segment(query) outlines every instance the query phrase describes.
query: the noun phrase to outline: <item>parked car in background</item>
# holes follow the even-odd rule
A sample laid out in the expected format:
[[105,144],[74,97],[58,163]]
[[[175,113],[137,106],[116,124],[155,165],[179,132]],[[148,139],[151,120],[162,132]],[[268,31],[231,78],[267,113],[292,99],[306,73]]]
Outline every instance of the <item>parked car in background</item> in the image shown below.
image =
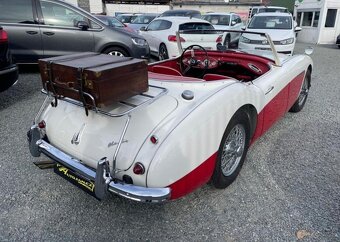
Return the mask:
[[340,35],[337,36],[336,44],[338,47],[339,49],[340,47]]
[[[175,57],[179,55],[179,52],[177,42],[176,31],[187,30],[214,30],[214,27],[207,21],[201,19],[185,17],[160,17],[155,19],[146,27],[141,28],[140,35],[144,37],[147,41],[150,47],[151,54],[158,56],[161,60]],[[196,32],[195,34],[183,34],[180,40],[184,48],[190,45],[198,44],[209,50],[216,50],[216,44],[222,42],[222,35],[216,34],[205,34]]]
[[164,12],[159,16],[162,17],[179,16],[191,17],[200,18],[201,18],[201,14],[200,11],[195,10],[191,10],[181,9],[179,10],[169,10]]
[[123,13],[125,14],[121,14],[117,16],[117,19],[123,23],[125,24],[129,24],[130,23],[140,15],[142,14],[140,13]]
[[128,26],[130,28],[134,30],[140,30],[141,27],[145,27],[154,19],[158,16],[159,16],[159,14],[153,13],[149,13],[147,14],[143,14],[136,17]]
[[101,21],[89,13],[81,9],[63,1],[55,0],[34,0],[30,1],[22,0],[2,0],[0,3],[0,23],[7,32],[10,40],[10,48],[12,52],[14,60],[19,63],[36,63],[39,58],[49,57],[89,51],[97,52],[121,56],[131,56],[137,58],[148,58],[149,54],[149,48],[146,41],[136,33],[129,32],[115,28],[115,29],[108,27]]
[[289,13],[288,9],[284,7],[274,6],[255,6],[257,7],[252,7],[249,12],[249,19],[254,16],[254,15],[258,13],[272,12],[279,13],[277,12],[285,13]]
[[106,24],[108,26],[114,28],[120,28],[130,32],[134,32],[136,31],[125,24],[119,21],[116,17],[104,15],[93,15],[96,17]]
[[16,65],[12,63],[12,57],[10,51],[8,47],[8,36],[5,30],[0,26],[0,92],[7,90],[10,87],[18,80],[18,69]]
[[[296,32],[301,31],[301,27],[294,27],[293,18],[291,14],[287,13],[261,13],[253,16],[251,20],[246,29],[246,31],[255,32],[261,32],[269,34],[275,45],[277,52],[292,55],[294,50],[296,39]],[[252,36],[245,33],[240,36],[239,44],[240,48],[245,49],[249,49],[270,50],[269,44],[264,37],[258,36]]]
[[[244,26],[240,16],[238,14],[234,13],[209,13],[202,15],[202,19],[209,21],[214,27],[215,29],[220,30],[241,30]],[[225,34],[223,37],[223,45],[228,46],[232,43],[237,43],[239,39],[240,34],[239,33],[231,32],[225,32]]]

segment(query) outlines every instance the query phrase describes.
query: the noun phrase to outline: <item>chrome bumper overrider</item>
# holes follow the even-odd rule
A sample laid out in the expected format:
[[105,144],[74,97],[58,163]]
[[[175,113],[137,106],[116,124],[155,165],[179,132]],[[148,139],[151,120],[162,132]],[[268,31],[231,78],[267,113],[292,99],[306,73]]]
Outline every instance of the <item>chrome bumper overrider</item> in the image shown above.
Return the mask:
[[106,158],[101,159],[98,163],[97,171],[95,171],[82,164],[81,162],[58,149],[42,139],[35,139],[38,135],[31,135],[37,132],[37,127],[31,127],[28,137],[31,154],[34,156],[38,156],[42,153],[69,169],[92,181],[95,181],[95,195],[100,199],[104,198],[107,191],[132,200],[142,202],[163,202],[169,199],[171,192],[170,188],[150,188],[133,185],[112,179],[108,170],[109,168],[108,162]]

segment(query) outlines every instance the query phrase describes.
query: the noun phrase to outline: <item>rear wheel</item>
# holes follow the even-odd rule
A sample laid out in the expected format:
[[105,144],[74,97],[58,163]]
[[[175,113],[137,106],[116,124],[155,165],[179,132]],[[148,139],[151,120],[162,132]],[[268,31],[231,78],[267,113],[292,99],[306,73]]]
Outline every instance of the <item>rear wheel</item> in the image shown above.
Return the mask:
[[304,81],[302,85],[300,93],[298,97],[298,98],[289,111],[292,112],[298,112],[302,110],[306,102],[308,95],[310,87],[311,77],[311,72],[312,71],[308,70],[305,76]]
[[168,52],[166,46],[163,44],[161,44],[159,48],[159,60],[162,60],[169,59]]
[[119,47],[111,47],[106,49],[102,52],[105,54],[111,55],[114,56],[124,57],[128,57],[129,55],[125,50]]
[[233,117],[229,123],[226,129],[221,142],[219,149],[216,163],[213,175],[212,180],[213,185],[217,188],[225,188],[231,184],[235,180],[241,169],[245,159],[248,150],[250,137],[250,126],[248,117],[246,113],[242,111],[238,111]]

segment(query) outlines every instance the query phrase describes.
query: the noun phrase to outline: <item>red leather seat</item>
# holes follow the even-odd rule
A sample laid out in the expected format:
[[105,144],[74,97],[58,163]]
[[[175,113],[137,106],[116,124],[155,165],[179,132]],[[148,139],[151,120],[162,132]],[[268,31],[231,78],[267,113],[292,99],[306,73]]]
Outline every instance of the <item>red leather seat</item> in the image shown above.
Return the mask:
[[156,73],[170,75],[179,76],[183,76],[179,71],[171,67],[158,65],[155,65],[154,67],[153,65],[151,71]]
[[231,77],[226,76],[217,74],[213,74],[207,73],[209,74],[205,74],[203,77],[204,80],[208,81],[221,80],[226,79],[230,79]]

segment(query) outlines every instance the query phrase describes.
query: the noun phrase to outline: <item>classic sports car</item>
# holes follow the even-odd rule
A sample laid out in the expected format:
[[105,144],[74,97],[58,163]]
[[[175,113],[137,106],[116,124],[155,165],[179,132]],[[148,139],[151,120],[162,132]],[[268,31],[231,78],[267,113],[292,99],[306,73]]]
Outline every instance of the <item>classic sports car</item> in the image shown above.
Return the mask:
[[[102,109],[92,107],[86,116],[82,103],[66,97],[48,95],[28,133],[29,147],[32,155],[36,157],[43,153],[55,162],[55,171],[100,199],[104,198],[108,191],[132,200],[146,202],[160,202],[178,198],[193,191],[210,180],[216,188],[225,188],[235,180],[244,162],[249,146],[287,112],[298,112],[304,107],[311,83],[312,61],[308,55],[278,55],[268,34],[250,33],[263,35],[270,44],[273,51],[246,50],[249,52],[228,49],[219,46],[220,51],[208,51],[197,45],[187,47],[179,57],[150,64],[148,68],[149,74],[149,91]],[[58,106],[50,105],[52,100],[58,98]]]

